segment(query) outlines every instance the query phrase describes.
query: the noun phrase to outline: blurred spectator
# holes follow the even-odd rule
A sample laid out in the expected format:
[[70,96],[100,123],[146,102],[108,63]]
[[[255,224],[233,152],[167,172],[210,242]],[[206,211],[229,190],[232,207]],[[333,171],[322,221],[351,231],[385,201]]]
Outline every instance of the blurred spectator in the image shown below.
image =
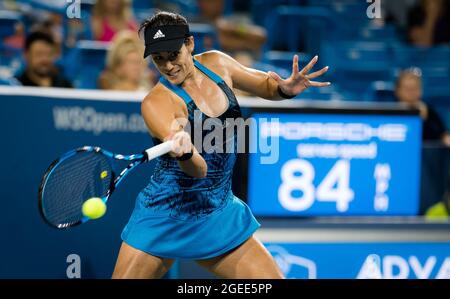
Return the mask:
[[200,18],[202,18],[204,22],[210,23],[214,23],[217,20],[223,15],[225,7],[225,1],[223,0],[197,0],[198,8],[199,8]]
[[56,44],[52,36],[44,32],[37,31],[30,34],[26,39],[24,57],[26,64],[24,72],[16,78],[25,86],[56,87],[72,88],[72,84],[62,76],[55,65],[56,53]]
[[91,39],[91,38],[86,31],[84,26],[87,26],[83,23],[82,19],[73,18],[68,20],[68,31],[66,35],[65,42],[65,46],[69,47],[67,48],[72,48],[76,46],[77,41],[82,40],[87,40]]
[[0,1],[0,9],[3,10],[9,10],[13,11],[18,10],[18,6],[16,2],[16,0],[2,0],[4,1]]
[[142,59],[144,51],[144,47],[136,32],[128,31],[123,31],[117,35],[113,40],[107,55],[106,66],[106,70],[101,73],[99,80],[99,88],[105,89],[135,91],[139,90],[148,91],[154,86],[154,77],[147,67],[146,61]]
[[442,141],[445,145],[450,146],[450,135],[447,131],[443,122],[436,111],[428,104],[425,104],[422,100],[422,86],[421,71],[415,67],[407,70],[402,71],[399,76],[396,83],[395,95],[399,101],[407,104],[411,107],[418,109],[423,120],[423,128],[422,135],[424,141]]
[[112,40],[115,34],[120,31],[128,29],[133,31],[137,31],[137,25],[133,17],[127,0],[97,0],[93,8],[92,17],[92,28],[93,36],[95,40],[108,42]]
[[61,54],[64,40],[63,27],[63,21],[62,16],[56,13],[49,12],[45,14],[45,18],[42,20],[33,24],[29,32],[42,32],[48,34],[53,40],[55,45],[54,48],[57,57]]
[[415,0],[397,0],[395,1],[382,1],[381,3],[383,12],[382,17],[386,23],[394,23],[403,30],[407,27],[407,22],[408,12],[411,7],[414,6],[417,1]]
[[417,46],[430,46],[450,43],[450,1],[446,0],[422,0],[408,12],[408,33],[411,43]]
[[223,50],[228,52],[243,51],[251,51],[254,56],[259,56],[263,45],[266,40],[266,32],[264,28],[252,24],[250,16],[234,14],[231,16],[224,16],[225,4],[225,0],[197,0],[200,13],[197,18],[192,19],[192,22],[207,23],[214,25],[217,29],[220,45]]
[[6,37],[5,37],[3,41],[6,46],[16,49],[18,49],[22,50],[24,46],[25,42],[25,29],[23,23],[19,22],[15,24],[14,29],[14,34],[10,36]]

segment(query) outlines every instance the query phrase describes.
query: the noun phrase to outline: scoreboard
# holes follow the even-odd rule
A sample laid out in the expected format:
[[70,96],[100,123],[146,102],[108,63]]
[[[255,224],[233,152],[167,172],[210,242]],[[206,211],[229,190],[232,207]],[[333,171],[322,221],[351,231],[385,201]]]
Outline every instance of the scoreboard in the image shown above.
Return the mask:
[[250,129],[250,148],[248,182],[248,202],[256,216],[329,216],[350,215],[355,216],[378,215],[417,215],[419,204],[421,141],[421,120],[419,116],[411,114],[379,113],[360,114],[342,113],[338,111],[318,113],[296,112],[255,112],[252,116],[257,124]]

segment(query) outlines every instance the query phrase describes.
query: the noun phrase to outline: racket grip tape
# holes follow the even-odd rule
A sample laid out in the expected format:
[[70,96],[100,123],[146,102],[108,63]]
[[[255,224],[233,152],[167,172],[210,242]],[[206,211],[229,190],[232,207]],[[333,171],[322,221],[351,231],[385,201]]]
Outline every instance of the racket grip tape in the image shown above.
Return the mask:
[[146,156],[146,161],[149,161],[156,158],[168,153],[169,152],[172,150],[173,141],[167,141],[160,144],[150,148],[144,151],[144,155]]

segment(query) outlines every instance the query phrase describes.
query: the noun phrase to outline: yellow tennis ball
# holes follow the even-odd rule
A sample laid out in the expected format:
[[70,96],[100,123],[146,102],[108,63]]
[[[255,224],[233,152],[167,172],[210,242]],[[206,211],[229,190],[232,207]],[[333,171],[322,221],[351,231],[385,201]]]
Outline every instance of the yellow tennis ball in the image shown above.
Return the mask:
[[444,220],[448,219],[449,215],[449,214],[445,206],[445,203],[441,201],[434,205],[428,208],[425,214],[426,219],[433,220]]
[[82,206],[82,211],[83,215],[91,219],[97,219],[101,217],[105,214],[106,210],[106,205],[101,198],[96,197],[92,197],[84,202]]

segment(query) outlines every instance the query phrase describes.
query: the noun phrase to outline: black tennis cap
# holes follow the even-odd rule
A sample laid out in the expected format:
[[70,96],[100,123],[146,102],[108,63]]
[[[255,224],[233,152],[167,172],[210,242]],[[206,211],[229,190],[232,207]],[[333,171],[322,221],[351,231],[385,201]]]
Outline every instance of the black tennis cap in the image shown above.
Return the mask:
[[161,52],[169,52],[178,51],[182,46],[184,41],[187,37],[191,36],[188,25],[167,25],[163,26],[158,26],[151,28],[147,28],[145,31],[145,44],[144,59],[152,53]]

